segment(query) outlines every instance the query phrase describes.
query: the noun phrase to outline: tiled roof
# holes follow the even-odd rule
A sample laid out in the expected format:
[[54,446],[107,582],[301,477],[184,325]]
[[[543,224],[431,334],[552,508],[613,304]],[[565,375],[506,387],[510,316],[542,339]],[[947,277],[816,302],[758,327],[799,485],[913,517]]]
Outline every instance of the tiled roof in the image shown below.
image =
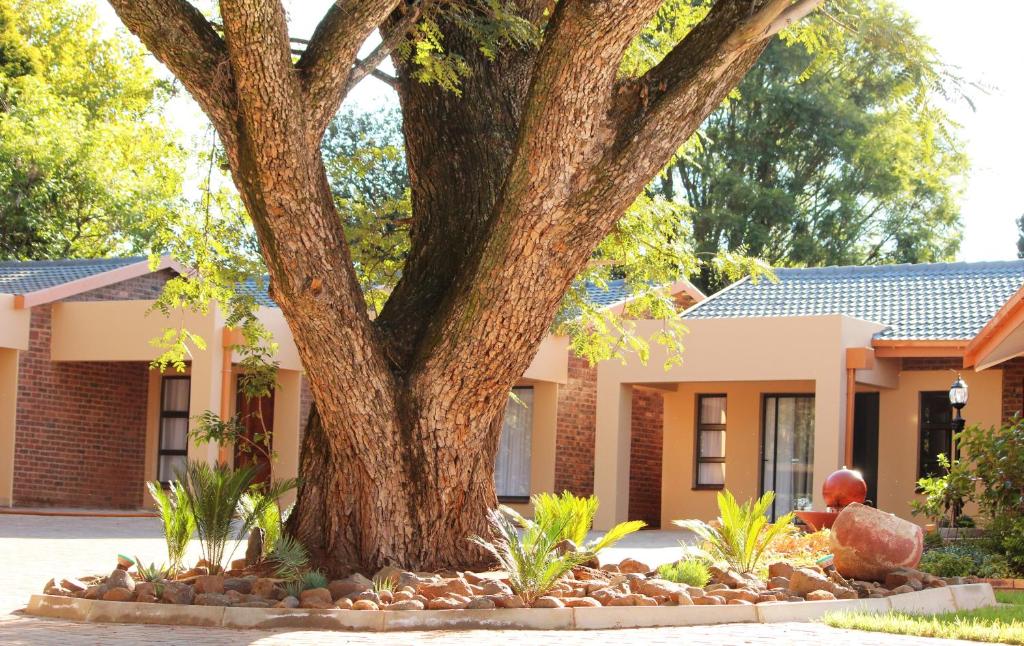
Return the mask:
[[236,285],[237,292],[245,295],[249,295],[253,297],[258,305],[268,307],[277,308],[278,306],[269,296],[268,289],[270,282],[269,276],[264,275],[261,282],[254,278],[250,278]]
[[30,261],[10,261],[0,262],[0,293],[15,294],[24,294],[59,285],[122,267],[146,261],[147,257],[126,257],[121,258]]
[[607,289],[599,286],[591,282],[586,283],[585,287],[587,294],[587,299],[592,303],[600,307],[606,307],[620,302],[630,297],[631,293],[626,281],[622,279],[604,281]]
[[684,314],[684,318],[727,318],[801,316],[841,314],[890,326],[876,336],[881,339],[904,340],[970,340],[1024,283],[1024,260],[970,263],[945,263],[793,269],[776,269],[777,283],[762,279],[755,284],[748,277],[697,304]]

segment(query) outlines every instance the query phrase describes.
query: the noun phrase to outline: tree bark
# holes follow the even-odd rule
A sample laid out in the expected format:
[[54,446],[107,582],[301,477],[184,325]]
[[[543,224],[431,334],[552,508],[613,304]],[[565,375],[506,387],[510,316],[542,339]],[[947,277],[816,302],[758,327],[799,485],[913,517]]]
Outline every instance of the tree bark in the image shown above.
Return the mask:
[[288,322],[317,403],[303,440],[298,501],[288,528],[310,550],[316,565],[334,574],[389,565],[418,569],[465,567],[482,557],[466,537],[487,532],[486,511],[495,505],[493,470],[503,414],[510,390],[528,367],[575,275],[643,187],[755,61],[787,7],[799,5],[802,12],[815,0],[719,0],[701,23],[658,65],[640,79],[619,79],[622,54],[660,5],[660,0],[600,0],[518,0],[522,15],[544,30],[540,47],[507,48],[491,62],[456,22],[437,15],[447,50],[462,56],[471,71],[459,96],[415,80],[408,62],[397,65],[413,204],[410,254],[402,277],[377,320],[369,319],[320,157],[319,139],[359,63],[354,56],[372,26],[382,23],[386,43],[398,41],[387,29],[408,23],[395,0],[338,0],[296,66],[291,60],[284,10],[278,1],[222,0],[223,40],[185,0],[110,0],[126,24],[181,79],[211,117],[226,148],[231,174],[254,224],[271,279],[272,294]]

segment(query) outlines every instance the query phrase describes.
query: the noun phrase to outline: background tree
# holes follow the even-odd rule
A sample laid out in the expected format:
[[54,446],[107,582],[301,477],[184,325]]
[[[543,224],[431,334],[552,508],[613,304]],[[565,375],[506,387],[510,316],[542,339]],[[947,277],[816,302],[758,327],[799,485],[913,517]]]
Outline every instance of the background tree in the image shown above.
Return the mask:
[[[223,144],[231,174],[255,228],[275,298],[289,323],[321,415],[305,432],[300,469],[303,483],[289,529],[309,548],[317,564],[333,572],[392,563],[413,569],[452,566],[470,561],[466,537],[486,531],[486,510],[494,505],[493,468],[502,415],[509,391],[529,364],[574,280],[649,182],[752,65],[775,34],[795,23],[819,3],[813,0],[720,0],[711,6],[656,0],[466,0],[462,2],[342,0],[332,4],[297,62],[292,58],[284,7],[277,1],[221,0],[217,28],[186,0],[111,0],[122,21],[174,73],[208,115]],[[348,90],[391,52],[396,52],[397,87],[402,109],[412,209],[408,253],[399,280],[376,319],[369,316],[344,228],[321,156],[321,137]],[[384,40],[365,61],[355,58],[364,41],[379,27]],[[651,31],[652,20],[670,11],[671,30]],[[629,58],[637,40],[642,56]]]
[[1017,244],[1018,254],[1018,258],[1024,258],[1024,215],[1023,215],[1015,221],[1018,227],[1019,234]]
[[143,49],[123,36],[105,35],[95,23],[94,9],[57,0],[0,0],[0,259],[29,259],[96,256],[148,252],[157,223],[170,219],[181,206],[184,152],[160,116],[171,86],[158,80],[146,63]]
[[[960,242],[959,198],[967,161],[957,137],[958,128],[939,103],[959,91],[959,80],[950,75],[914,22],[905,12],[886,0],[855,0],[842,3],[833,14],[810,17],[817,29],[833,31],[837,45],[826,55],[780,40],[775,40],[739,86],[738,95],[713,112],[700,130],[698,141],[655,182],[654,191],[691,207],[694,245],[699,254],[741,250],[777,266],[807,266],[952,260]],[[709,292],[721,288],[724,278],[705,265],[696,281]]]

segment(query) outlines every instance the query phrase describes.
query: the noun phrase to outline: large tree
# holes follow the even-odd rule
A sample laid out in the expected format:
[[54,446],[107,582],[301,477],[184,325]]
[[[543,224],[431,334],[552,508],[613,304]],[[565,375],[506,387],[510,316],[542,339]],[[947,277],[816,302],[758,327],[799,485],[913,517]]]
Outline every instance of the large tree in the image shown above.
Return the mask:
[[[776,266],[946,261],[954,256],[960,241],[959,198],[967,162],[957,135],[959,128],[942,106],[959,91],[960,81],[943,65],[910,16],[886,0],[852,0],[845,3],[839,20],[857,27],[841,30],[835,52],[823,57],[776,39],[739,86],[739,95],[712,113],[700,129],[697,145],[679,158],[655,184],[657,192],[691,206],[694,246],[699,254],[741,249]],[[723,279],[706,265],[697,280],[708,291],[720,289]],[[835,18],[822,14],[812,18],[824,27]]]
[[[278,0],[221,0],[217,27],[186,0],[110,0],[122,20],[180,80],[208,115],[223,143],[232,177],[254,225],[275,297],[289,324],[308,375],[322,424],[311,424],[304,437],[300,473],[303,482],[290,527],[320,565],[333,572],[387,564],[424,568],[463,565],[471,554],[466,536],[486,531],[485,511],[496,503],[492,475],[501,417],[510,389],[527,368],[574,278],[644,187],[749,69],[775,34],[813,10],[819,0],[721,0],[700,10],[701,19],[650,66],[624,65],[626,51],[662,8],[662,0],[520,0],[507,1],[339,0],[330,7],[299,59],[293,61],[284,9]],[[398,282],[377,318],[369,317],[320,152],[322,135],[347,92],[397,46],[395,85],[400,96],[413,211],[409,253]],[[355,58],[364,41],[379,27],[383,42],[364,62]]]
[[159,114],[171,92],[170,84],[157,78],[147,62],[144,48],[120,36],[106,33],[95,24],[95,10],[61,0],[0,0],[0,259],[30,259],[103,256],[113,253],[141,253],[148,251],[159,222],[172,218],[183,205],[181,186],[186,157],[173,130],[165,125]]

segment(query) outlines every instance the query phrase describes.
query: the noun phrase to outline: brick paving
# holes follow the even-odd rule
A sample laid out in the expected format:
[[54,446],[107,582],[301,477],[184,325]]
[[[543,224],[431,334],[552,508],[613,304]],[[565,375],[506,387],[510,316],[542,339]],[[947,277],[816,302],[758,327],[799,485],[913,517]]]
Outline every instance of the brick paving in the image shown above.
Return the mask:
[[[392,633],[349,633],[293,630],[249,631],[188,627],[111,624],[90,624],[27,617],[18,611],[50,576],[83,575],[105,563],[112,569],[117,551],[135,555],[146,561],[165,561],[164,546],[155,518],[83,518],[0,515],[0,572],[4,572],[0,589],[0,644],[20,645],[137,644],[224,644],[287,645],[337,644],[378,645],[435,644],[471,645],[498,643],[511,645],[548,644],[592,646],[596,643],[721,645],[726,644],[772,645],[796,643],[929,646],[971,642],[955,642],[832,629],[819,624],[735,624],[718,626],[575,632],[507,631],[452,631]],[[628,554],[655,563],[667,560],[675,552],[679,534],[670,532],[644,532],[616,556]]]

